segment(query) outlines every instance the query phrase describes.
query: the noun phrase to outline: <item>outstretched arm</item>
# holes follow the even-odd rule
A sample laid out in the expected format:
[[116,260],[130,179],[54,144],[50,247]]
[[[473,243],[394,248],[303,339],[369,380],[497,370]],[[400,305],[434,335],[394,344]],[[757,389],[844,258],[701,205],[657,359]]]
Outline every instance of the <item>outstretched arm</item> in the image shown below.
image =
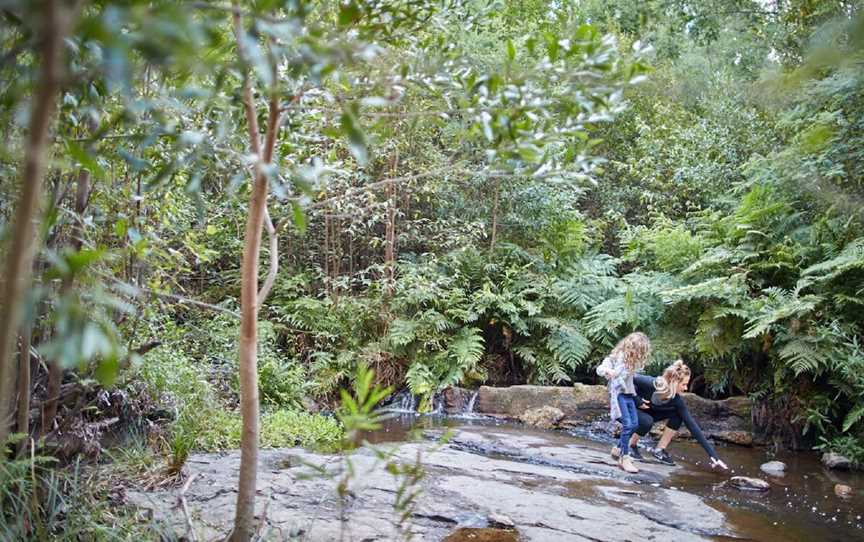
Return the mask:
[[682,397],[680,395],[675,398],[676,408],[678,414],[685,425],[692,435],[712,459],[720,460],[713,446],[704,435],[699,426],[690,414],[688,409]]

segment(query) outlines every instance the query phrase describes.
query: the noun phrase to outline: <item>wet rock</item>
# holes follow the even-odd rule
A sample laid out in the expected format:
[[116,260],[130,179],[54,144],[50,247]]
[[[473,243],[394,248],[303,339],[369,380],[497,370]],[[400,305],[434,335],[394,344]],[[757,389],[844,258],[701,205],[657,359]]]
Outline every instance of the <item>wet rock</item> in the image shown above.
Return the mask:
[[853,467],[853,463],[849,458],[833,452],[827,452],[822,455],[821,461],[828,469],[849,470]]
[[768,491],[770,488],[770,484],[766,481],[759,478],[740,476],[735,476],[730,478],[729,482],[731,486],[744,491]]
[[549,406],[559,409],[568,417],[587,420],[608,415],[608,394],[605,387],[577,384],[572,387],[561,387],[522,385],[499,388],[482,386],[479,390],[475,411],[479,413],[505,415],[512,418],[519,418],[528,410]]
[[460,528],[444,538],[444,542],[519,542],[518,533],[512,530],[499,529],[493,528]]
[[510,529],[515,528],[515,524],[512,519],[505,515],[501,514],[494,513],[488,515],[488,521],[490,526],[498,528],[505,528]]
[[525,424],[544,429],[550,429],[555,428],[564,417],[564,413],[559,409],[548,405],[543,407],[529,410],[522,414],[519,419]]
[[460,414],[466,412],[472,396],[476,393],[476,391],[454,386],[444,389],[442,395],[445,414]]
[[780,461],[772,461],[764,463],[760,466],[760,469],[767,474],[774,476],[782,476],[785,474],[786,464]]
[[754,441],[752,431],[736,430],[720,430],[704,429],[705,434],[710,438],[721,441],[742,446],[752,446]]
[[842,484],[836,484],[834,487],[834,491],[836,495],[843,498],[847,498],[852,496],[854,490],[850,486]]
[[[524,385],[501,388],[484,386],[479,389],[475,407],[477,413],[520,419],[527,411],[547,406],[557,408],[564,413],[566,427],[572,428],[581,424],[587,425],[598,419],[608,418],[608,394],[605,386],[576,383],[573,387],[533,386]],[[688,393],[682,395],[693,415],[708,438],[750,447],[754,441],[750,414],[751,402],[747,397],[733,397],[720,401],[711,400]],[[663,424],[655,424],[653,434],[659,434],[663,428]],[[688,438],[690,433],[683,429],[679,432],[682,438]]]

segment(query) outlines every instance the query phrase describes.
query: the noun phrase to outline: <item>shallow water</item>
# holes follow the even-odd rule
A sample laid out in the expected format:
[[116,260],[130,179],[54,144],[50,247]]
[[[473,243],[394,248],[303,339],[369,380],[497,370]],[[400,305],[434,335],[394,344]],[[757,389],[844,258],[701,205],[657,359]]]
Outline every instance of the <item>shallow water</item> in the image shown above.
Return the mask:
[[[664,487],[675,488],[700,496],[711,506],[723,512],[734,531],[746,540],[803,542],[864,540],[864,474],[853,472],[830,471],[822,466],[817,455],[805,452],[772,454],[764,449],[717,444],[718,453],[731,469],[731,473],[720,473],[709,469],[704,451],[694,442],[679,441],[670,446],[670,451],[682,468],[677,470],[663,483]],[[473,426],[495,426],[522,433],[537,433],[536,429],[480,416],[456,417],[399,415],[385,421],[380,430],[364,434],[362,438],[373,444],[408,441],[422,438],[422,432],[427,429]],[[573,433],[555,432],[542,432],[549,440],[571,444],[611,444],[612,439],[604,433],[581,430]],[[728,486],[725,480],[734,475],[759,477],[772,483],[771,491],[762,493],[741,491]],[[602,497],[592,484],[568,483],[565,494],[575,498],[600,501]],[[773,460],[783,461],[787,467],[783,477],[771,476],[760,471],[760,464]],[[850,485],[855,492],[849,499],[834,495],[835,483]],[[638,485],[620,486],[620,491],[638,490]],[[649,446],[654,443],[646,438],[644,444]]]

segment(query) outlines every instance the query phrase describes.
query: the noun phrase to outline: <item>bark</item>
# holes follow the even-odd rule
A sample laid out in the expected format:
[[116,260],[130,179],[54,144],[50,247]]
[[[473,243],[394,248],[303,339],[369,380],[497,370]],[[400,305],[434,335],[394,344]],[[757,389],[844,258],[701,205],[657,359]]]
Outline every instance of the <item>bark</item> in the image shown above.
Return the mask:
[[[83,245],[83,230],[81,226],[90,196],[90,171],[81,168],[77,177],[74,221],[71,230],[71,247],[75,252],[80,251]],[[42,420],[41,434],[44,435],[51,431],[57,411],[57,403],[64,374],[64,370],[58,360],[50,360],[49,375],[47,389],[47,400]],[[59,296],[62,298],[69,294],[74,285],[74,276],[65,276],[62,282]]]
[[[22,433],[29,435],[31,391],[31,365],[32,325],[26,322],[21,338],[21,345],[19,350],[17,414],[16,431]],[[25,438],[18,442],[17,451],[18,456],[22,456],[26,448],[29,439]]]
[[[241,456],[234,530],[230,539],[235,542],[250,541],[255,531],[254,509],[257,475],[259,428],[259,403],[257,375],[257,315],[260,302],[258,295],[258,276],[262,231],[267,213],[266,202],[268,191],[268,182],[261,167],[271,161],[276,139],[280,114],[279,100],[275,94],[271,95],[266,136],[263,155],[259,139],[257,118],[249,78],[245,77],[243,88],[243,99],[251,150],[259,157],[253,172],[252,193],[246,227],[241,272],[241,322],[239,355],[242,429],[241,442]],[[235,36],[241,61],[245,61],[242,27],[239,12],[235,11],[233,16]]]
[[16,208],[4,275],[5,279],[0,299],[0,391],[0,446],[5,442],[9,431],[8,409],[16,377],[12,361],[22,302],[26,290],[30,285],[36,241],[35,237],[37,214],[42,191],[48,141],[48,130],[56,108],[56,101],[60,85],[63,41],[69,27],[70,18],[56,0],[45,0],[43,12],[43,33],[37,61],[42,67],[33,101],[29,125],[29,133],[25,148],[25,160],[21,185],[21,195]]
[[[389,298],[392,294],[395,275],[395,234],[396,212],[396,190],[393,183],[388,183],[385,188],[386,195],[388,202],[388,211],[385,235],[385,264],[387,280],[385,291],[385,295]],[[392,164],[391,176],[395,177],[396,172],[398,168],[399,156],[397,149]]]
[[492,219],[491,231],[490,252],[494,252],[494,250],[496,245],[497,235],[499,204],[500,179],[496,178],[495,183],[493,200]]

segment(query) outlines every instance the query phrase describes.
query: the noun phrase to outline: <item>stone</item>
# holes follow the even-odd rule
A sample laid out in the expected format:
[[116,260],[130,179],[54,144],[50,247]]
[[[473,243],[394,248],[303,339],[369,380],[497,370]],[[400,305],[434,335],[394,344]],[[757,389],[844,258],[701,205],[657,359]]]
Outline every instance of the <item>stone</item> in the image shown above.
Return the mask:
[[564,414],[560,409],[549,406],[542,406],[544,407],[529,410],[523,413],[519,418],[524,424],[544,429],[554,429],[560,421],[564,418]]
[[735,476],[730,478],[729,482],[731,486],[744,491],[768,491],[770,488],[770,484],[766,481],[759,478],[740,476]]
[[854,490],[850,486],[837,483],[834,487],[834,491],[836,495],[842,498],[847,498],[852,496]]
[[476,393],[476,391],[454,386],[445,389],[442,393],[445,414],[461,414],[465,412],[470,402],[471,398]]
[[760,470],[761,470],[767,474],[774,476],[782,476],[785,474],[786,464],[780,461],[771,461],[764,463],[760,466]]
[[490,526],[492,527],[510,529],[515,528],[515,524],[511,518],[503,514],[492,513],[488,515],[488,521]]
[[702,429],[708,437],[716,440],[738,445],[750,447],[754,444],[753,433],[750,431],[738,430],[721,430],[717,431],[708,429]]
[[[608,393],[605,386],[578,383],[571,387],[537,386],[524,385],[505,387],[482,386],[479,390],[474,411],[479,414],[519,419],[528,411],[546,406],[554,407],[562,411],[566,420],[564,424],[568,429],[581,425],[588,425],[598,420],[608,419]],[[752,402],[746,397],[732,397],[718,401],[705,398],[686,392],[683,397],[693,415],[708,438],[744,446],[752,446],[754,442],[751,415]],[[682,427],[680,433],[681,438],[690,438],[689,432]],[[663,425],[655,424],[652,434],[662,432]]]
[[[300,533],[307,542],[337,541],[344,530],[355,540],[398,540],[397,527],[424,540],[442,540],[461,528],[466,540],[477,542],[480,531],[498,536],[506,531],[524,541],[636,540],[645,538],[647,533],[659,540],[698,541],[710,536],[731,536],[725,514],[710,507],[701,497],[661,487],[674,470],[648,463],[637,476],[626,476],[608,456],[607,444],[582,440],[560,433],[509,427],[482,426],[459,428],[445,444],[426,440],[407,442],[388,450],[388,461],[381,461],[381,451],[363,447],[343,455],[331,455],[299,449],[261,449],[256,514],[265,515],[273,532]],[[191,455],[186,465],[192,478],[185,494],[198,540],[222,539],[230,530],[236,499],[236,475],[240,461],[238,450],[225,453]],[[175,508],[179,487],[160,487],[148,491],[129,489],[129,505],[152,512],[153,521],[186,530],[184,514]],[[410,484],[409,490],[417,496],[404,523],[394,524],[394,496],[407,481],[387,467],[392,462],[411,466],[420,458],[426,475]],[[607,497],[591,489],[599,487],[618,488]],[[346,483],[347,507],[336,489]],[[351,476],[344,479],[349,459]],[[568,487],[580,492],[571,496]]]
[[827,452],[822,455],[821,460],[824,466],[830,469],[843,470],[850,470],[853,466],[853,462],[848,458],[842,455],[832,452]]
[[518,418],[528,410],[548,406],[560,409],[568,418],[578,418],[587,421],[591,419],[608,415],[608,393],[605,386],[596,386],[577,384],[571,387],[520,385],[501,388],[481,386],[475,407],[476,413],[505,415],[511,418]]

